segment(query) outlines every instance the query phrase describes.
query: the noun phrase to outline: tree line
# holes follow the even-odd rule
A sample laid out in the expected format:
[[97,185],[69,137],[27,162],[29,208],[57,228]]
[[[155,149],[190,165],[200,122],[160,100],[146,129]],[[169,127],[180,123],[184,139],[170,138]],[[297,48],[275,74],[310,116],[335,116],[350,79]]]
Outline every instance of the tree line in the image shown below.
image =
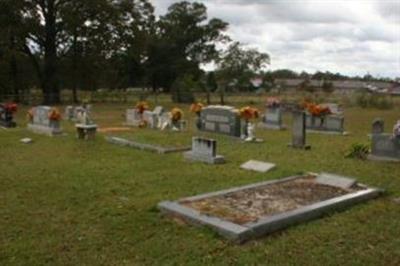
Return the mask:
[[[157,91],[161,89],[178,95],[194,88],[210,91],[222,90],[235,80],[239,84],[264,68],[269,62],[269,55],[253,49],[248,49],[239,43],[232,40],[226,33],[229,23],[217,18],[208,18],[206,6],[202,3],[182,1],[171,5],[165,15],[156,16],[153,5],[147,0],[0,0],[0,94],[12,94],[17,102],[20,94],[33,87],[42,89],[44,104],[60,103],[60,90],[71,89],[74,101],[78,101],[77,90],[95,90],[100,88],[115,89],[125,89],[131,87],[142,87]],[[211,62],[217,66],[217,71],[205,73],[200,66]]]

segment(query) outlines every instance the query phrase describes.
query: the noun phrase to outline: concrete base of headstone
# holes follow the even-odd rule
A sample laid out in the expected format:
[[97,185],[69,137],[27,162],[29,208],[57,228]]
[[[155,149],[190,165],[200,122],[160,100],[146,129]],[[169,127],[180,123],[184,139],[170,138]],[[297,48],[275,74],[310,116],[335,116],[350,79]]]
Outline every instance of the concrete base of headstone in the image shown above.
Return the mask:
[[346,136],[350,135],[350,133],[346,131],[341,132],[337,131],[320,130],[306,129],[307,133],[316,133],[320,134],[335,135],[339,135]]
[[184,158],[188,160],[194,161],[198,161],[210,164],[220,164],[225,163],[225,161],[224,156],[220,155],[216,155],[215,157],[205,156],[200,155],[192,152],[193,151],[189,151],[184,153]]
[[97,129],[97,125],[95,124],[91,125],[77,124],[75,126],[77,131],[77,135],[78,139],[91,140],[95,138],[96,133]]
[[219,196],[254,188],[280,183],[298,178],[301,176],[294,176],[275,180],[261,182],[240,187],[236,187],[224,190],[203,194],[174,201],[164,201],[159,203],[158,207],[163,214],[186,221],[194,225],[203,225],[211,228],[216,231],[221,235],[234,242],[239,243],[278,231],[293,225],[312,220],[320,217],[326,214],[341,210],[353,205],[378,197],[383,191],[376,188],[371,188],[361,184],[364,189],[308,205],[289,211],[259,218],[254,222],[250,222],[243,224],[239,224],[214,216],[204,214],[194,209],[180,203],[212,197]]
[[42,134],[50,136],[62,135],[62,129],[60,128],[55,128],[44,126],[32,124],[28,124],[27,128],[31,131],[38,134]]
[[264,173],[276,167],[276,165],[272,163],[265,162],[253,160],[250,160],[240,166],[240,168],[247,170],[250,170]]
[[286,130],[287,128],[287,126],[285,125],[280,125],[270,124],[263,122],[258,123],[257,127],[263,129],[278,130]]
[[106,140],[110,143],[122,146],[131,147],[136,149],[149,151],[154,152],[161,154],[171,153],[176,152],[182,152],[187,151],[191,149],[191,147],[169,147],[167,148],[155,145],[143,143],[132,141],[117,137],[106,137]]
[[367,159],[370,160],[374,161],[389,162],[400,162],[400,159],[398,159],[390,157],[378,156],[370,154],[371,155],[368,155]]

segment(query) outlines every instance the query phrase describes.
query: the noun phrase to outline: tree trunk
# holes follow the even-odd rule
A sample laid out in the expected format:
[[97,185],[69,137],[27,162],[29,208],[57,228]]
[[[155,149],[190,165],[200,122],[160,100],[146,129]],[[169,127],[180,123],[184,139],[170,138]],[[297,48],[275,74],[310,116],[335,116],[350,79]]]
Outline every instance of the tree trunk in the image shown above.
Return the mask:
[[44,72],[42,86],[43,84],[44,103],[49,105],[54,104],[60,103],[60,91],[58,86],[57,71],[57,57],[56,36],[57,32],[56,27],[56,17],[55,19],[56,12],[55,7],[54,0],[47,0],[47,11],[45,15],[45,41],[44,46],[45,50],[44,59]]
[[73,103],[78,103],[77,90],[78,85],[77,76],[77,59],[78,54],[77,47],[77,39],[76,28],[73,40],[73,60],[72,64],[73,80],[72,88],[73,98]]
[[20,83],[18,77],[18,72],[17,61],[15,55],[12,55],[10,62],[10,72],[12,80],[13,94],[14,94],[13,98],[14,102],[20,103],[19,91],[20,93]]

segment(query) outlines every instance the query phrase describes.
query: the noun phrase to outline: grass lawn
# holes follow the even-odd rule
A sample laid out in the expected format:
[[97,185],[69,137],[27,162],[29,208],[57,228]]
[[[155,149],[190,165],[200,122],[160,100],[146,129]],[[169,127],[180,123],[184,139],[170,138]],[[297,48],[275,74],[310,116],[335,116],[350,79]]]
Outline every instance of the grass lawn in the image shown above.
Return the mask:
[[[351,144],[358,142],[367,143],[372,121],[375,117],[383,117],[389,131],[400,113],[400,107],[389,111],[369,109],[347,108],[345,115],[345,129],[352,134],[348,136],[337,136],[309,134],[306,139],[313,148],[309,151],[296,150],[286,147],[291,138],[290,130],[278,132],[257,129],[257,136],[265,139],[263,144],[242,143],[229,137],[206,134],[218,139],[218,153],[225,156],[227,163],[222,165],[211,165],[185,162],[181,153],[161,155],[106,143],[103,132],[92,142],[78,141],[75,137],[73,124],[66,121],[62,124],[68,136],[50,137],[33,134],[25,129],[25,113],[28,108],[22,108],[17,115],[18,129],[0,130],[0,265],[235,265],[400,265],[400,204],[393,203],[393,198],[400,197],[400,164],[344,159],[344,154]],[[387,193],[382,197],[314,221],[302,224],[257,240],[240,245],[231,244],[208,229],[189,226],[162,217],[155,206],[161,200],[174,200],[179,198],[255,182],[283,177],[306,171],[318,172],[323,171],[356,177],[360,182],[386,189]],[[169,145],[189,145],[194,130],[182,133],[135,129],[129,132],[110,134],[128,137],[138,141]],[[129,105],[105,104],[95,104],[93,108],[95,121],[102,127],[122,126],[124,111]],[[250,159],[254,159],[276,163],[278,168],[265,174],[241,170],[238,165]],[[22,137],[31,137],[35,143],[28,145],[18,143]],[[290,126],[290,117],[285,116],[285,122]],[[186,113],[189,106],[181,106]]]

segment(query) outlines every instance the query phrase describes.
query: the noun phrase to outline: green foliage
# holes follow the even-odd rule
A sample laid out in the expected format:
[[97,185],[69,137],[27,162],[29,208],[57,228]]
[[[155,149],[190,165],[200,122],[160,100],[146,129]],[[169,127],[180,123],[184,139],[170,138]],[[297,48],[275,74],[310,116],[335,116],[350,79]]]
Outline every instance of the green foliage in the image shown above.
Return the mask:
[[334,90],[333,83],[329,81],[324,80],[322,86],[322,88],[323,92],[328,93],[332,93]]
[[367,157],[369,153],[369,146],[364,144],[356,143],[354,145],[353,143],[349,151],[346,153],[345,158],[353,158],[365,160]]
[[239,42],[234,42],[224,51],[221,57],[218,61],[217,78],[219,83],[226,88],[233,87],[240,89],[247,89],[251,87],[250,80],[254,75],[258,73],[266,67],[270,62],[270,58],[268,54],[259,52],[255,49],[246,49],[241,46]]
[[362,93],[357,96],[356,97],[356,103],[359,107],[366,108],[389,109],[393,109],[393,101],[388,97],[390,96],[367,93]]

